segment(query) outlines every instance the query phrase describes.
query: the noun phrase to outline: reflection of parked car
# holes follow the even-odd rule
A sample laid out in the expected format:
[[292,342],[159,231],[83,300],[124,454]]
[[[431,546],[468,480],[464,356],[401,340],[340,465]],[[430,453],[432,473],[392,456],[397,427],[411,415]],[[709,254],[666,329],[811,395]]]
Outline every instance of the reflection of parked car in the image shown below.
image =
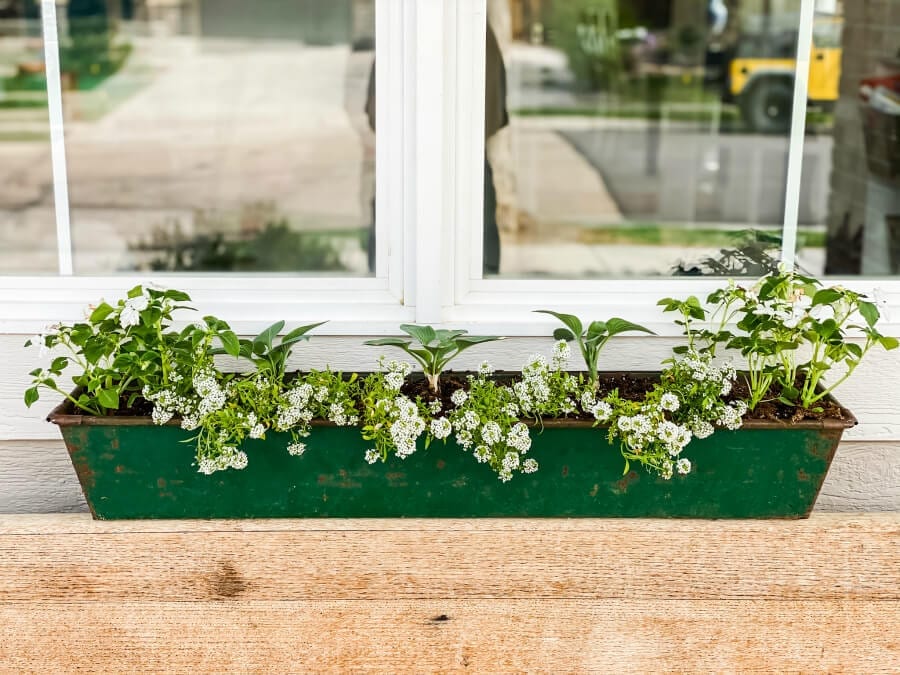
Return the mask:
[[[739,104],[742,117],[751,130],[768,133],[785,133],[790,129],[796,60],[794,56],[797,42],[797,33],[790,31],[770,36],[743,36],[737,45],[734,59],[730,63],[728,75],[728,92]],[[823,107],[831,107],[837,99],[841,64],[841,36],[842,20],[832,16],[818,16],[814,27],[813,46],[810,64],[808,98],[810,103]]]

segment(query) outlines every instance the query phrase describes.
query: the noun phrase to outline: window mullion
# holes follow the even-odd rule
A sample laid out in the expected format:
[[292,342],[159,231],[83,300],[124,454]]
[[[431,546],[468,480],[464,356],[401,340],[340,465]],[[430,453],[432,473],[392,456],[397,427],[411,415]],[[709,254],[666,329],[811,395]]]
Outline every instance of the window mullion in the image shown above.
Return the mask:
[[796,59],[791,130],[789,147],[782,245],[782,262],[788,269],[792,269],[795,263],[804,147],[805,137],[808,88],[815,7],[815,0],[802,0]]
[[68,189],[60,69],[58,26],[55,0],[43,0],[41,14],[48,104],[52,173],[53,181],[57,236],[58,264],[60,275],[68,276],[73,274],[73,263],[69,209]]
[[442,319],[442,292],[445,280],[443,236],[446,217],[444,196],[445,190],[445,87],[444,68],[445,60],[444,0],[418,0],[412,3],[415,60],[414,121],[414,172],[410,172],[410,184],[414,186],[414,253],[416,320],[421,323],[439,323]]

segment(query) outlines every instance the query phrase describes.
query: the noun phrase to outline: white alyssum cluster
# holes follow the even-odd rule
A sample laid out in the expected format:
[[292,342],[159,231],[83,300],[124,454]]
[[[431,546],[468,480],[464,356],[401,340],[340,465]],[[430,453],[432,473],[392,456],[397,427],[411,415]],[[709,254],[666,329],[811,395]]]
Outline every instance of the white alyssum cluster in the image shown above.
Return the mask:
[[[551,379],[555,376],[559,376],[570,356],[570,349],[566,341],[557,341],[550,364],[542,354],[532,354],[522,369],[522,379],[514,384],[512,388],[517,404],[523,414],[540,415],[553,394]],[[571,396],[563,395],[559,404],[561,414],[568,414],[576,411],[576,402]],[[572,375],[562,374],[562,386],[565,392],[575,392],[576,380]]]
[[397,456],[404,459],[415,452],[417,439],[425,431],[426,423],[419,414],[417,405],[406,396],[397,396],[392,403],[389,414],[393,420],[389,428],[391,437]]
[[406,378],[412,371],[412,365],[407,362],[399,362],[395,360],[391,360],[386,362],[382,359],[380,362],[381,369],[385,370],[385,382],[388,388],[395,392],[399,392]]
[[246,468],[248,461],[246,453],[232,446],[227,446],[222,448],[220,453],[214,458],[208,457],[200,459],[198,466],[198,471],[207,475],[230,468],[239,470]]
[[451,402],[457,407],[463,406],[468,399],[468,395],[466,391],[462,389],[456,389],[451,396]]
[[452,433],[452,426],[449,420],[445,417],[441,417],[432,420],[430,424],[430,432],[433,437],[440,440],[446,439]]
[[312,408],[312,403],[314,396],[314,388],[309,383],[303,382],[292,387],[283,394],[281,403],[277,408],[275,428],[279,431],[286,431],[299,425],[306,425],[314,418],[314,412]]
[[598,422],[605,422],[609,421],[613,414],[613,408],[609,403],[603,400],[597,400],[596,396],[593,390],[587,389],[581,395],[580,399],[582,410],[592,415]]

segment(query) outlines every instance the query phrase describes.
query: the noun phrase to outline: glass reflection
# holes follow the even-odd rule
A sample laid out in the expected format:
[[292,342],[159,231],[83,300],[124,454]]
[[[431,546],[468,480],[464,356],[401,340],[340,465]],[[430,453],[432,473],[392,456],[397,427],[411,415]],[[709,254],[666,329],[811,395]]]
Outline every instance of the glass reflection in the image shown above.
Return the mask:
[[55,273],[58,269],[46,88],[40,13],[37,0],[0,1],[0,275]]
[[[487,157],[497,203],[494,210],[491,186],[486,186],[486,208],[494,212],[500,233],[499,274],[512,277],[621,278],[669,275],[757,275],[777,265],[783,217],[800,0],[489,0],[488,23],[499,44],[507,87],[492,85],[490,57],[487,64],[487,103],[490,112],[492,89],[504,96],[510,122],[487,139]],[[823,265],[822,251],[808,246],[822,240],[822,202],[811,200],[800,205],[802,264],[812,272]]]
[[307,273],[339,275],[369,274],[366,253],[374,180],[374,137],[365,115],[366,90],[374,55],[374,0],[297,0],[287,3],[276,0],[71,0],[59,11],[70,197],[75,270],[82,275],[140,270],[206,272],[220,271]]
[[[804,159],[803,200],[820,202],[826,207],[819,214],[818,223],[827,235],[821,245],[825,253],[826,274],[882,276],[900,274],[900,0],[891,0],[883,3],[819,2],[816,22],[814,59],[811,71],[810,90],[817,86],[827,93],[828,102],[807,141],[820,150],[818,157],[807,152]],[[840,79],[831,76],[836,71]]]

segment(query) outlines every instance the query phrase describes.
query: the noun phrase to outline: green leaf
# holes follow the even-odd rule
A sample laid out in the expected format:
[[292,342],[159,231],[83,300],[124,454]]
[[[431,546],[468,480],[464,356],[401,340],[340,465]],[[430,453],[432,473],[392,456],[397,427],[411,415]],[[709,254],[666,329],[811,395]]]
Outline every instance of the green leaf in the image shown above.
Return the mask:
[[112,388],[105,388],[107,389],[102,389],[97,392],[97,399],[104,408],[111,409],[118,409],[119,405],[119,394],[117,390]]
[[224,351],[233,357],[238,357],[240,354],[240,342],[236,335],[233,331],[227,330],[220,333],[219,335]]
[[282,339],[281,344],[292,344],[301,339],[309,339],[305,334],[317,327],[327,323],[327,321],[323,321],[308,325],[298,327],[287,333]]
[[863,301],[859,301],[859,312],[870,327],[874,327],[880,317],[880,313],[875,304]]
[[413,324],[400,324],[400,329],[414,338],[423,346],[428,346],[437,339],[437,334],[433,327],[425,325],[421,326]]
[[625,459],[625,463],[623,472],[623,476],[628,474],[630,467],[630,463],[628,459]]
[[556,340],[564,340],[568,342],[575,340],[576,336],[572,332],[566,328],[561,327],[554,330],[553,337]]
[[461,336],[456,339],[457,346],[460,352],[474,345],[494,341],[503,340],[503,337],[489,336]]
[[137,285],[128,291],[127,296],[129,299],[134,298],[143,294],[143,289],[141,285]]
[[69,363],[69,358],[61,356],[54,359],[50,367],[50,370],[59,373],[67,367]]
[[[273,340],[284,327],[285,323],[282,319],[271,325],[259,334],[253,341],[253,353],[262,354],[272,349]],[[264,347],[264,351],[259,351],[258,346]]]
[[185,302],[191,300],[190,296],[186,293],[175,289],[166,290],[163,294],[164,297],[173,300],[177,302]]
[[536,313],[544,313],[555,317],[561,321],[575,336],[581,336],[583,332],[583,327],[581,321],[576,316],[557,312],[549,310],[535,310]]
[[829,288],[818,290],[813,297],[812,306],[820,305],[824,304],[829,305],[840,299],[842,296],[841,292],[835,289]]
[[887,350],[892,350],[897,348],[900,346],[900,342],[897,338],[889,336],[882,336],[878,340],[882,347]]
[[24,401],[26,406],[30,408],[33,404],[39,400],[40,396],[38,388],[35,386],[27,389],[24,394]]
[[587,333],[588,339],[594,339],[607,333],[607,323],[602,321],[594,321],[588,326]]
[[107,303],[103,302],[93,310],[90,316],[90,321],[93,323],[99,323],[108,317],[115,309]]
[[410,340],[404,338],[394,337],[387,337],[367,341],[363,344],[370,346],[396,346],[405,349],[410,346],[411,342]]
[[642,326],[620,318],[615,317],[610,319],[606,323],[607,329],[610,336],[617,335],[624,332],[637,331],[656,335],[653,331]]

